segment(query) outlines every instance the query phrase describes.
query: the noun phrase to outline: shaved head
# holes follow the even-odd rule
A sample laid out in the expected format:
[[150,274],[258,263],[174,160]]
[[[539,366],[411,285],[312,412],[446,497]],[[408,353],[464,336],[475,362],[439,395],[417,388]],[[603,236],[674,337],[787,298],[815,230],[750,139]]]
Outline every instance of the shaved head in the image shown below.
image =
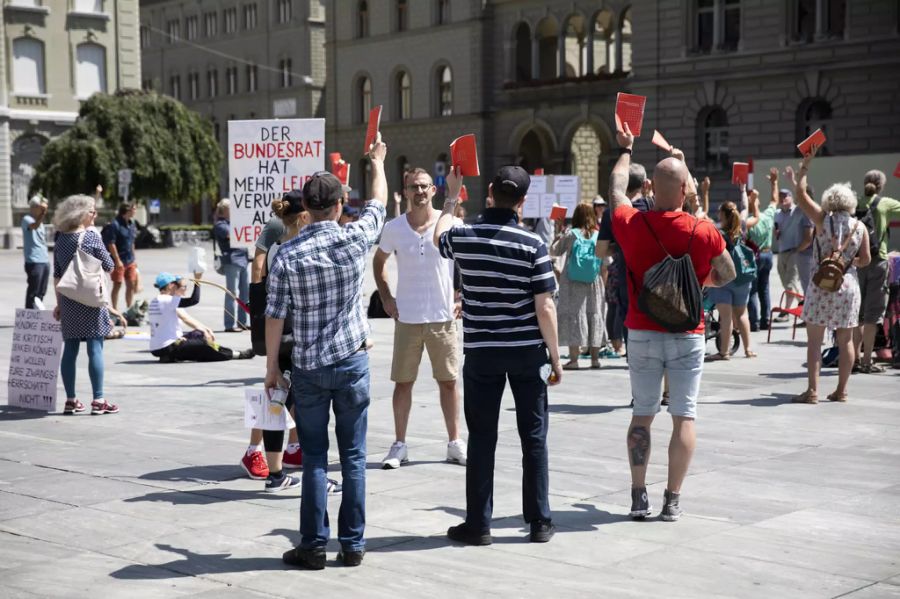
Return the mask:
[[690,174],[688,169],[684,162],[674,157],[670,157],[663,160],[656,165],[653,175],[653,187],[655,191],[656,204],[659,210],[675,211],[680,210],[684,202],[688,178]]

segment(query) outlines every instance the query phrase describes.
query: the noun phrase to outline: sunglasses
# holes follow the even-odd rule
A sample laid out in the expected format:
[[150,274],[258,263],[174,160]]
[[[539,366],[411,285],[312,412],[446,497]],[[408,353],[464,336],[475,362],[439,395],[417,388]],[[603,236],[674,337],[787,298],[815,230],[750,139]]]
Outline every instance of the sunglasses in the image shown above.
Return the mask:
[[429,188],[432,187],[432,184],[411,184],[407,185],[407,190],[412,191],[416,191],[420,189],[424,190]]

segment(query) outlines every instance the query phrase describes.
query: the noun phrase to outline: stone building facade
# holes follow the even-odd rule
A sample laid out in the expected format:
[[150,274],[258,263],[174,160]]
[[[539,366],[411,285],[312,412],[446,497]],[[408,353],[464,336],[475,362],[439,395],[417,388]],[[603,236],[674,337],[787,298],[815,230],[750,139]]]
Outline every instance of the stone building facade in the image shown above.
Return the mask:
[[[142,87],[170,95],[191,109],[211,119],[217,139],[225,153],[227,141],[227,121],[244,119],[324,117],[325,63],[325,7],[322,0],[141,0],[141,43],[143,66]],[[227,167],[225,163],[220,184],[220,195],[227,194]],[[209,207],[196,208],[193,219],[198,221],[209,214]],[[174,220],[191,220],[189,214],[162,214]]]
[[36,164],[46,143],[66,130],[76,119],[81,102],[94,93],[111,93],[121,88],[137,88],[140,84],[141,59],[138,44],[138,0],[4,0],[0,17],[0,231],[6,232],[4,246],[16,244],[15,227],[21,215],[27,211],[28,187]]

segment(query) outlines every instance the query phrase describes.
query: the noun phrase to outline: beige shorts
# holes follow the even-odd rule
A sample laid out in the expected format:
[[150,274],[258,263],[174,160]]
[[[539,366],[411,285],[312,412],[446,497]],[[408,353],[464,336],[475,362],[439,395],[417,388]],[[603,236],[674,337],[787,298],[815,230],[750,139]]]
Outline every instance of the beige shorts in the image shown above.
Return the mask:
[[794,250],[784,253],[777,254],[777,270],[784,289],[792,291],[796,293],[802,293],[803,289],[800,280],[798,264],[798,254]]
[[397,321],[395,325],[391,381],[399,383],[410,383],[416,380],[423,352],[423,348],[427,349],[432,366],[433,377],[440,382],[457,380],[459,368],[459,342],[456,321],[438,323],[408,324]]

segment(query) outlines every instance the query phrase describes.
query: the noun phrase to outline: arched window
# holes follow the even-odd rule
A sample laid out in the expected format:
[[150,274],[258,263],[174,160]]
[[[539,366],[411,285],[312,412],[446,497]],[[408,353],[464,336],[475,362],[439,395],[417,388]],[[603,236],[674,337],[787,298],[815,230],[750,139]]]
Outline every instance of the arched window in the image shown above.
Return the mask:
[[450,22],[450,0],[437,0],[435,10],[436,10],[435,19],[436,25],[443,25]]
[[618,54],[617,67],[617,71],[627,73],[631,71],[632,67],[632,24],[631,17],[632,11],[630,7],[623,12],[621,19],[618,36],[618,41],[619,45],[617,49]]
[[558,63],[558,38],[559,32],[557,22],[553,19],[548,17],[541,20],[536,29],[536,36],[538,43],[538,62],[539,68],[538,72],[540,80],[551,80],[560,76],[557,71]]
[[41,41],[31,38],[23,37],[13,40],[12,44],[13,56],[13,85],[14,93],[26,95],[31,94],[46,94],[44,62],[44,45]]
[[719,105],[703,109],[698,116],[698,124],[699,146],[701,150],[699,154],[702,158],[702,167],[709,171],[725,170],[730,164],[728,146],[728,129],[727,114]]
[[363,38],[369,36],[369,17],[368,4],[365,0],[361,0],[357,6],[357,38]]
[[80,98],[87,98],[96,93],[106,93],[107,88],[106,69],[106,52],[103,46],[92,43],[84,43],[76,47],[77,70],[76,79],[76,95]]
[[560,73],[560,76],[571,77],[580,77],[584,75],[586,66],[586,59],[584,51],[586,42],[585,19],[581,15],[575,14],[566,19],[563,33],[564,39],[563,49],[564,53],[563,59],[564,72]]
[[408,30],[408,4],[407,0],[396,0],[396,31],[401,32]]
[[527,81],[532,79],[532,61],[531,38],[531,33],[528,23],[522,22],[517,27],[515,31],[515,81]]
[[[818,129],[822,129],[826,139],[830,138],[830,124],[832,116],[832,107],[828,101],[820,97],[805,99],[798,107],[796,123],[796,143],[798,144]],[[818,155],[830,155],[828,140],[825,145],[819,150]]]
[[593,23],[591,54],[593,58],[593,73],[598,74],[602,73],[609,74],[615,71],[615,49],[614,45],[615,31],[613,24],[613,13],[608,9],[604,9],[595,15]]
[[409,74],[405,71],[402,71],[396,75],[396,103],[395,116],[397,120],[403,120],[411,118],[411,82]]
[[357,88],[357,99],[358,109],[356,123],[367,123],[369,112],[372,107],[372,89],[371,80],[367,77],[363,77],[358,81]]
[[452,73],[449,66],[443,66],[438,69],[437,80],[438,116],[450,116],[453,112],[453,92]]

